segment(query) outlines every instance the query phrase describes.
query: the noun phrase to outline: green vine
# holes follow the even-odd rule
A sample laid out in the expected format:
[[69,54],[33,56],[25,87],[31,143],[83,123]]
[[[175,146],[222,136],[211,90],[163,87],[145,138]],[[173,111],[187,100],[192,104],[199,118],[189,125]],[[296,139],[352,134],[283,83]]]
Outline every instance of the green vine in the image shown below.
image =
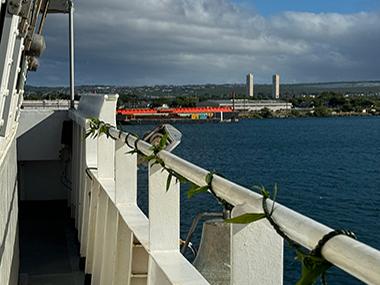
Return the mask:
[[[89,121],[90,125],[90,129],[87,131],[82,139],[82,141],[86,140],[88,137],[92,137],[94,139],[103,133],[105,134],[107,138],[110,138],[114,140],[118,139],[114,137],[109,132],[111,128],[115,128],[115,127],[109,124],[99,120],[98,118],[94,117],[89,117],[87,118]],[[121,125],[120,124],[120,134],[122,131]]]
[[[137,137],[134,147],[129,146],[134,149],[127,153],[132,154],[137,153],[147,161],[149,162],[153,161],[152,166],[156,164],[160,164],[162,168],[162,173],[165,169],[168,173],[166,185],[166,191],[168,191],[173,177],[178,181],[185,184],[189,183],[190,187],[187,194],[189,198],[198,193],[202,193],[208,191],[212,194],[223,207],[225,209],[230,210],[234,207],[227,202],[216,195],[212,188],[211,183],[214,175],[225,177],[214,170],[206,175],[205,182],[208,184],[204,186],[200,186],[190,181],[172,169],[166,166],[164,161],[160,158],[159,159],[158,153],[163,150],[166,144],[168,136],[168,133],[164,134],[160,141],[158,145],[153,145],[148,149],[153,151],[152,155],[147,156],[137,149],[137,143],[140,138],[135,134],[128,133],[128,137],[130,135]],[[91,136],[94,139],[103,133],[107,136],[105,137],[115,140],[117,139],[110,134],[110,129],[115,127],[98,119],[94,117],[90,117],[86,119],[88,119],[90,123],[90,129],[86,133],[82,140],[84,140]],[[119,138],[122,131],[122,128],[120,124],[120,131]]]
[[333,231],[322,238],[315,249],[309,252],[305,252],[300,245],[288,237],[276,222],[273,220],[272,215],[274,211],[274,207],[277,194],[277,186],[275,184],[273,201],[271,210],[268,211],[266,200],[270,198],[270,194],[266,191],[264,187],[254,186],[253,188],[260,190],[263,197],[262,202],[262,207],[265,213],[249,213],[230,219],[224,221],[228,223],[233,223],[246,224],[257,221],[261,219],[266,218],[278,234],[286,241],[290,248],[295,250],[297,255],[296,258],[300,260],[302,265],[302,278],[295,285],[313,285],[320,276],[321,278],[321,283],[325,285],[327,284],[326,279],[326,271],[333,265],[324,258],[322,257],[321,252],[322,247],[328,240],[337,235],[343,234],[355,239],[357,238],[352,232],[345,230],[339,230]]
[[185,184],[189,183],[190,187],[187,194],[190,199],[194,194],[201,193],[208,191],[212,194],[223,207],[225,209],[230,210],[234,207],[227,202],[216,195],[212,188],[211,184],[214,174],[219,176],[224,177],[223,175],[218,173],[214,170],[206,175],[205,182],[208,184],[204,186],[200,186],[192,182],[172,169],[167,167],[162,159],[158,157],[158,153],[163,150],[166,144],[168,133],[166,133],[161,139],[158,145],[154,145],[148,149],[153,151],[153,154],[147,157],[137,150],[137,147],[135,147],[135,151],[139,152],[148,162],[153,161],[152,166],[156,164],[160,164],[162,168],[162,171],[167,170],[168,174],[166,185],[166,191],[168,191],[173,177],[174,177],[180,182]]

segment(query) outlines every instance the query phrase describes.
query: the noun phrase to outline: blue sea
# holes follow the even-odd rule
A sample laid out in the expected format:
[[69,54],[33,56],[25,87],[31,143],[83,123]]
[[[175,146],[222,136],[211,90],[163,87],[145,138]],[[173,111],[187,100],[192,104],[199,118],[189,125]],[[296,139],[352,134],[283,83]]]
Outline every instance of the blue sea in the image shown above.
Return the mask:
[[[380,117],[333,117],[325,118],[243,119],[236,123],[174,125],[183,135],[181,143],[173,152],[177,155],[207,170],[215,170],[236,183],[251,189],[255,185],[262,185],[272,193],[275,183],[278,188],[277,202],[335,229],[347,229],[353,231],[359,240],[375,248],[380,249],[378,241],[380,234],[380,145]],[[203,212],[221,212],[222,208],[210,194],[198,194],[187,200],[186,192],[188,187],[184,184],[181,188],[181,238],[185,239],[191,224],[196,215]],[[294,259],[295,253],[285,245],[284,276],[284,284],[294,284],[301,278],[301,266],[298,260]],[[339,269],[330,268],[327,275],[328,284],[364,284]],[[138,199],[143,210],[147,212],[146,182],[141,179],[147,172],[146,167],[140,167],[139,173],[141,190]],[[124,130],[141,135],[147,130],[151,130],[156,126],[124,126]],[[201,234],[201,226],[198,227],[191,241],[198,247]]]

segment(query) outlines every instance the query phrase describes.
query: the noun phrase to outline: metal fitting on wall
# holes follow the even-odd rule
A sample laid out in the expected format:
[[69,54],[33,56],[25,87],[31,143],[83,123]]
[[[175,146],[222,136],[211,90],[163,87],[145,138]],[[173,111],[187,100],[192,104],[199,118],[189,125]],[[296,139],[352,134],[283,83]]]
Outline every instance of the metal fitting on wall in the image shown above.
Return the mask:
[[39,69],[40,64],[38,59],[34,57],[29,57],[28,64],[28,70],[31,71],[37,71],[38,67]]
[[40,57],[46,48],[46,44],[43,36],[35,33],[32,35],[32,39],[30,49],[26,51],[26,55],[30,56],[39,57]]

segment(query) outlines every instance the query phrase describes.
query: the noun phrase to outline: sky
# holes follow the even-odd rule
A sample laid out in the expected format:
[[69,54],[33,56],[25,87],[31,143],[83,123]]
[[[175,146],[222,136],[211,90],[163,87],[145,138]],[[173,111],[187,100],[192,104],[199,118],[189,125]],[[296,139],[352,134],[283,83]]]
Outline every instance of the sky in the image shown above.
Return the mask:
[[[271,84],[272,74],[280,74],[280,83],[303,83],[380,80],[380,1],[376,0],[290,0],[286,1],[220,0],[74,0],[75,74],[75,85],[110,85],[123,86],[245,83],[246,74],[253,73],[255,84]],[[69,86],[68,15],[49,14],[43,30],[47,48],[40,58],[40,66],[37,72],[29,72],[26,84],[36,86]]]

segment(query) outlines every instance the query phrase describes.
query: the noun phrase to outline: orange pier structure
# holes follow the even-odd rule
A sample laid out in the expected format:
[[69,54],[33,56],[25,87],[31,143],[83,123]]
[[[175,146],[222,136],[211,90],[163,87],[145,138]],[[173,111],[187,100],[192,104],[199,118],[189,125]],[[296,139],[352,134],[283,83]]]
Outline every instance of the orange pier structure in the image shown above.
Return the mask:
[[118,109],[116,112],[116,120],[122,124],[154,124],[158,123],[163,124],[170,123],[168,124],[179,123],[209,123],[230,122],[237,121],[238,112],[234,111],[229,107],[179,107],[181,108],[136,109]]

